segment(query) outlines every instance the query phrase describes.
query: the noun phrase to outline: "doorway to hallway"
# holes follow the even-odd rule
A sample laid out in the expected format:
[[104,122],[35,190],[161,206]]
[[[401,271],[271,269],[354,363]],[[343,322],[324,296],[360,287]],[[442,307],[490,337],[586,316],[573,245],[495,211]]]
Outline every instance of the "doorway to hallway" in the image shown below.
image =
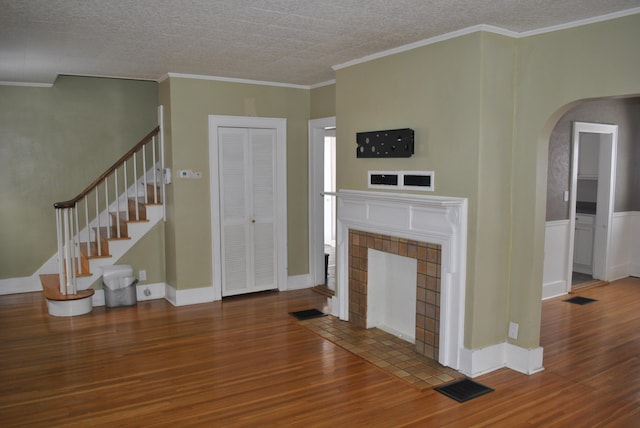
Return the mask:
[[614,199],[618,126],[595,123],[574,122],[573,127],[572,173],[571,182],[569,250],[569,278],[567,278],[568,292],[597,280],[608,281],[609,252]]
[[335,191],[336,176],[335,171],[335,128],[336,124],[335,117],[309,120],[309,270],[313,285],[325,287],[331,296],[335,290],[335,255],[336,205],[335,197],[325,193]]

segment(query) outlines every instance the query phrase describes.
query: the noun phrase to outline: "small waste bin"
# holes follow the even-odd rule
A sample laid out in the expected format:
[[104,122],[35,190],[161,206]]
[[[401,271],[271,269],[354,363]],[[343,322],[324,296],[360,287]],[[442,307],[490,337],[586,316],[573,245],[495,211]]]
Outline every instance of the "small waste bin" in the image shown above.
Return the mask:
[[138,281],[133,275],[133,269],[131,265],[115,265],[103,267],[103,280],[102,278],[105,300],[105,307],[133,306],[137,304],[136,285]]

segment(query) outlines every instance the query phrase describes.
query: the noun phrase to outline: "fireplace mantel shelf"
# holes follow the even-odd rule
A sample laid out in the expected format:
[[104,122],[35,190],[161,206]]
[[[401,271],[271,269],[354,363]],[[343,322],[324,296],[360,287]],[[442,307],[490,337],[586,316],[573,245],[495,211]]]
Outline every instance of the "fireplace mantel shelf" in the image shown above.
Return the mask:
[[394,193],[367,191],[345,190],[341,190],[337,192],[325,192],[321,195],[334,196],[339,198],[343,197],[355,200],[373,200],[382,202],[386,201],[394,203],[411,201],[415,205],[442,207],[456,206],[460,205],[465,198],[439,196],[429,195],[423,195],[404,193]]

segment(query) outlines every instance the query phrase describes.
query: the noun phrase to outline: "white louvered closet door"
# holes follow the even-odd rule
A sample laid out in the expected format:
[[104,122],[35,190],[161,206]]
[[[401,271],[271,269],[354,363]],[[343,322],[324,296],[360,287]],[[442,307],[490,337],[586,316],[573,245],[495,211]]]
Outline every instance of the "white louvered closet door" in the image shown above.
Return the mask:
[[276,131],[271,129],[236,128],[219,127],[218,131],[219,145],[220,197],[221,216],[222,295],[227,296],[273,289],[277,289],[275,207],[275,170]]

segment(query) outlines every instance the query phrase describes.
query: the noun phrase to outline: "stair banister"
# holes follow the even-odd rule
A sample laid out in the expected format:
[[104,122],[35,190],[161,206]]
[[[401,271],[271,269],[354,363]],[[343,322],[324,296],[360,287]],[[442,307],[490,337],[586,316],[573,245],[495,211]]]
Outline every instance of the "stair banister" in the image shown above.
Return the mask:
[[[145,203],[149,203],[147,196],[146,147],[151,142],[153,157],[151,167],[153,171],[154,203],[159,204],[157,185],[164,185],[158,182],[157,172],[156,145],[157,141],[163,142],[161,135],[158,141],[155,137],[162,133],[159,125],[74,198],[69,200],[55,203],[58,255],[58,268],[60,291],[63,295],[77,294],[76,280],[77,274],[85,274],[82,259],[81,248],[85,248],[88,255],[92,253],[91,227],[88,198],[90,192],[95,192],[95,237],[96,253],[98,257],[104,256],[101,241],[101,231],[99,185],[104,183],[104,196],[105,210],[108,214],[110,204],[109,189],[109,178],[112,174],[114,178],[114,196],[116,208],[115,217],[116,227],[112,228],[109,219],[106,220],[106,238],[122,238],[120,212],[120,193],[118,176],[121,169],[123,175],[122,180],[124,188],[125,201],[129,195],[128,182],[127,161],[132,160],[134,164],[133,169],[133,180],[135,197],[138,201],[138,196],[137,155],[137,151],[142,151],[143,166],[142,181],[144,183]],[[86,230],[87,240],[86,246],[81,244],[81,232]],[[126,216],[126,221],[130,220],[129,208],[127,203]],[[136,204],[136,220],[140,220],[139,210]],[[80,209],[84,209],[84,216],[80,216]],[[81,228],[80,218],[85,222]],[[112,229],[116,229],[116,234],[112,235]],[[163,169],[165,165],[159,165]]]
[[108,176],[116,170],[125,160],[129,158],[142,147],[153,140],[155,136],[159,133],[160,127],[158,126],[148,134],[138,143],[103,173],[78,195],[74,198],[67,201],[54,203],[54,208],[72,208],[76,202],[89,193]]

